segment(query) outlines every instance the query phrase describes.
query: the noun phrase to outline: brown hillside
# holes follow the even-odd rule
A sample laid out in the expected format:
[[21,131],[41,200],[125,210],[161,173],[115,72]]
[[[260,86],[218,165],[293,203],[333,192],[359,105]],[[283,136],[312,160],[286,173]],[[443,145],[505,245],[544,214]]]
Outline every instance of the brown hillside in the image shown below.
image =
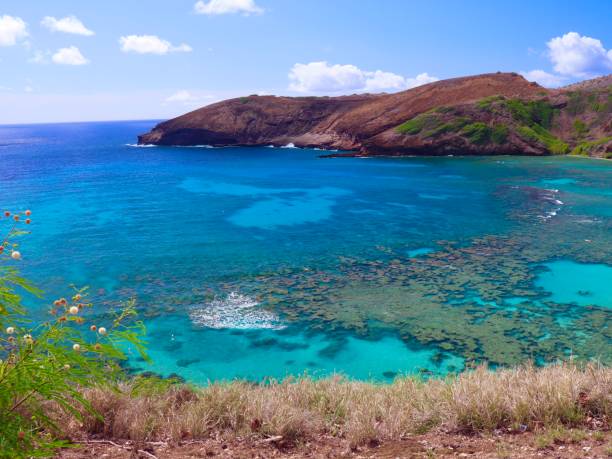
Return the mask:
[[[612,103],[609,98],[610,87],[605,78],[582,83],[578,86],[551,91],[529,82],[516,73],[494,73],[439,81],[394,94],[369,94],[338,97],[298,97],[252,96],[228,100],[204,107],[158,125],[149,133],[139,137],[139,143],[165,145],[261,146],[266,145],[282,146],[291,143],[299,147],[347,150],[359,155],[520,154],[536,155],[568,153],[583,143],[600,142],[583,148],[580,153],[607,156]],[[443,115],[429,119],[424,129],[399,129],[405,123],[437,109]],[[583,107],[576,107],[577,94],[589,93]],[[527,119],[514,101],[520,101],[533,116]],[[494,102],[483,108],[481,101],[498,96]],[[542,113],[534,113],[534,109],[546,111],[546,120],[540,120]],[[586,126],[573,127],[577,116]],[[496,135],[502,130],[507,131],[504,136]]]

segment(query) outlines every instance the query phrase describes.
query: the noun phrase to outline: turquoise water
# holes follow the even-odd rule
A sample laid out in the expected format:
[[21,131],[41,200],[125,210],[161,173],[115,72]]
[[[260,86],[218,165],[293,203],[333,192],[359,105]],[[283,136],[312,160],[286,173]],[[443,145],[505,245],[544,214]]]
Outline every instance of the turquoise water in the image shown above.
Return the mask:
[[612,308],[612,266],[601,264],[582,264],[566,260],[560,260],[545,264],[548,270],[540,275],[537,281],[537,285],[549,293],[549,297],[552,301],[560,303],[576,303],[580,305],[599,305]]
[[96,320],[103,323],[106,311],[122,299],[135,298],[148,329],[151,366],[133,357],[128,364],[133,371],[152,371],[164,375],[176,374],[198,383],[221,379],[244,378],[253,380],[307,373],[321,375],[341,372],[355,378],[387,381],[399,374],[443,375],[485,361],[492,365],[512,365],[532,358],[540,364],[568,356],[612,360],[610,330],[612,270],[612,163],[578,158],[431,158],[321,159],[317,150],[258,148],[139,148],[128,145],[156,123],[149,121],[0,127],[0,192],[2,207],[33,210],[32,234],[21,239],[21,269],[47,293],[44,300],[28,298],[28,305],[42,317],[50,300],[67,294],[69,284],[89,285],[96,301]]

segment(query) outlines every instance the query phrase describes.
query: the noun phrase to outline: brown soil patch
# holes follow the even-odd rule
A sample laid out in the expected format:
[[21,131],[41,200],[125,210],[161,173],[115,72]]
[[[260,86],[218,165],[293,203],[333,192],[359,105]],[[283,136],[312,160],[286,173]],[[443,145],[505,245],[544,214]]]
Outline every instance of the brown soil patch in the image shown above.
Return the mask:
[[609,431],[603,433],[587,432],[582,440],[557,441],[544,447],[535,433],[516,434],[466,435],[438,432],[412,436],[400,441],[396,441],[349,450],[343,440],[333,437],[323,437],[297,445],[284,444],[282,440],[270,441],[247,438],[239,438],[230,440],[214,439],[198,442],[189,442],[172,445],[161,442],[141,443],[101,440],[90,440],[82,442],[77,448],[64,450],[56,457],[63,459],[91,458],[110,459],[158,458],[163,459],[216,458],[222,459],[287,458],[379,458],[383,459],[408,458],[591,458],[612,458],[612,436]]

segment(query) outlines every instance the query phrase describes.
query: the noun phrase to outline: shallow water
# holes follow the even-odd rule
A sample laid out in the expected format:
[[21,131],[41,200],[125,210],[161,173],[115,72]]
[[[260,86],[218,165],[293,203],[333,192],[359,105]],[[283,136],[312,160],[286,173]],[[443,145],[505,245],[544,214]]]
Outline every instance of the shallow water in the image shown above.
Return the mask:
[[32,234],[22,239],[23,271],[47,292],[46,300],[27,299],[31,307],[42,314],[50,298],[66,295],[68,284],[89,285],[97,300],[97,321],[103,321],[104,311],[121,299],[136,297],[150,334],[151,366],[132,358],[132,368],[167,375],[175,373],[196,382],[241,377],[256,380],[293,374],[342,372],[356,378],[386,380],[403,373],[445,374],[485,360],[493,365],[512,365],[530,358],[542,363],[571,355],[612,361],[610,323],[612,300],[612,166],[610,162],[572,158],[486,158],[320,159],[314,150],[259,148],[137,148],[129,146],[137,134],[147,131],[154,122],[124,122],[0,127],[0,192],[6,209],[33,209]]

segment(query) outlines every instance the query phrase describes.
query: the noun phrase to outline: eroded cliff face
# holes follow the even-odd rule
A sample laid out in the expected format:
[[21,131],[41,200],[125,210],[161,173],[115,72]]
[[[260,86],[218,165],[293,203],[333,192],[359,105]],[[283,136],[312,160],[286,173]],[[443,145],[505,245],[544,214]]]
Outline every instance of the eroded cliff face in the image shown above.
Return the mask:
[[270,145],[281,146],[292,143],[296,146],[349,151],[351,155],[381,155],[512,154],[535,155],[574,153],[602,156],[610,154],[612,141],[612,78],[607,77],[559,90],[547,90],[513,73],[496,73],[440,81],[395,94],[359,95],[336,97],[299,97],[251,96],[223,101],[159,124],[149,133],[139,137],[139,143],[163,145],[259,146]]

